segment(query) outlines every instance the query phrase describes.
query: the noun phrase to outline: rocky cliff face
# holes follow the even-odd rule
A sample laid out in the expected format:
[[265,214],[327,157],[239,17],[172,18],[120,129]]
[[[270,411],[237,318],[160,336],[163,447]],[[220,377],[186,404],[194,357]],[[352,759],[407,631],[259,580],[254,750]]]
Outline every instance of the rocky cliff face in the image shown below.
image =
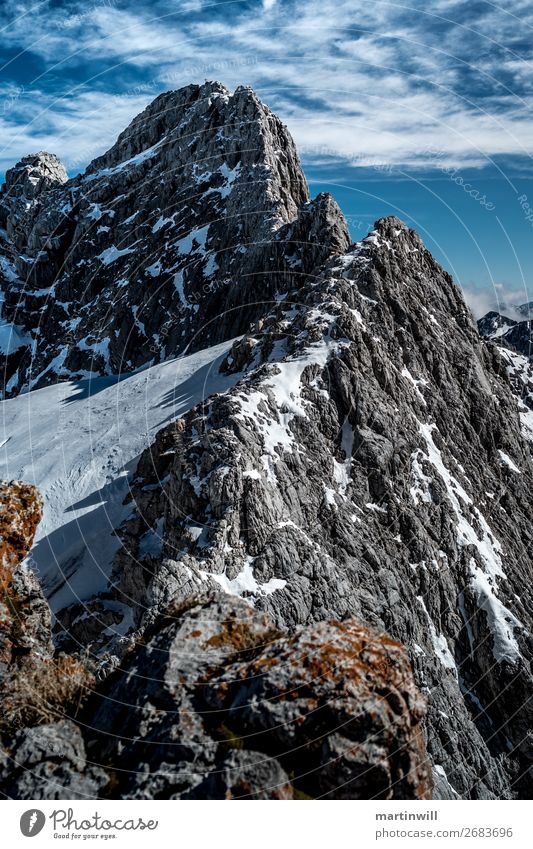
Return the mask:
[[[116,560],[110,595],[132,608],[136,626],[144,629],[171,599],[184,599],[208,585],[243,596],[285,628],[352,614],[406,643],[429,705],[428,740],[439,795],[484,798],[513,796],[529,781],[531,694],[530,492],[532,471],[530,447],[521,431],[519,412],[502,364],[480,339],[459,290],[434,261],[417,236],[395,218],[378,222],[372,234],[339,259],[333,259],[296,292],[288,296],[235,346],[222,368],[243,372],[240,382],[225,395],[212,397],[161,433],[140,461],[133,491],[136,513],[121,531],[124,545]],[[67,630],[77,638],[88,626],[85,611],[79,626],[71,615]]]
[[[485,339],[488,348],[491,352],[495,366],[506,381],[517,398],[518,408],[522,431],[530,443],[533,442],[533,387],[532,322],[530,318],[521,322],[511,319],[495,311],[491,311],[477,321],[479,334]],[[529,302],[515,308],[515,312],[530,316],[533,302]]]
[[52,654],[51,623],[48,606],[44,598],[37,578],[30,569],[22,568],[21,565],[31,548],[37,527],[42,515],[42,500],[36,488],[18,481],[0,485],[0,674],[4,674],[17,658],[31,652],[37,652],[45,657]]
[[[310,201],[290,136],[248,88],[231,94],[217,83],[160,96],[81,177],[66,183],[58,172],[28,211],[23,258],[11,239],[6,306],[21,338],[32,337],[33,366],[24,346],[7,392],[68,376],[129,369],[175,353],[238,337],[219,369],[231,382],[161,429],[141,457],[131,481],[130,516],[118,531],[122,542],[107,589],[57,613],[56,644],[71,653],[89,644],[97,674],[111,674],[85,709],[86,745],[104,753],[105,770],[116,771],[119,749],[131,772],[117,779],[120,793],[131,798],[260,795],[267,786],[275,799],[293,794],[419,798],[433,791],[437,798],[511,798],[527,795],[531,786],[532,673],[531,508],[532,482],[530,380],[522,355],[481,338],[459,290],[412,231],[396,218],[381,219],[363,241],[349,246],[344,220],[329,195]],[[371,725],[378,749],[367,748],[356,729],[339,739],[334,730],[346,714],[326,712],[340,690],[343,711],[353,719],[357,704],[376,707],[373,692],[390,692]],[[427,705],[425,756],[420,735],[423,712],[400,647],[377,635],[385,632],[405,646]],[[55,233],[63,207],[64,241],[41,247],[25,277],[22,269],[39,235]],[[52,279],[41,303],[30,293],[41,264]],[[42,334],[28,311],[10,312],[14,299],[36,306]],[[291,754],[303,745],[309,780],[300,780],[301,761]],[[120,745],[105,737],[110,725],[126,729]],[[303,694],[288,705],[280,695],[291,685]],[[134,683],[151,676],[157,670],[149,694]],[[224,728],[209,722],[211,711],[222,712]],[[280,719],[301,736],[276,731]],[[406,755],[399,763],[391,754],[394,744]],[[348,677],[334,672],[344,657]],[[185,711],[188,727],[171,716]],[[386,736],[392,722],[400,737]]]

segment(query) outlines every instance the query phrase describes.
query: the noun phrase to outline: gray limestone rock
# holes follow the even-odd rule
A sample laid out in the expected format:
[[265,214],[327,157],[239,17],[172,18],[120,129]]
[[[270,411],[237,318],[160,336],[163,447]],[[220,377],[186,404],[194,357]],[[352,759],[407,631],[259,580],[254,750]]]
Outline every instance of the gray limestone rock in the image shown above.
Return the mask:
[[97,798],[101,788],[108,783],[109,778],[103,770],[86,763],[85,749],[81,731],[73,722],[65,720],[56,723],[24,729],[6,743],[0,768],[0,780],[3,794],[12,799],[86,799]]
[[[532,481],[531,451],[522,429],[516,400],[477,332],[458,288],[427,252],[417,235],[396,219],[384,219],[368,237],[339,259],[332,259],[300,289],[269,312],[233,350],[223,368],[242,370],[242,380],[225,395],[217,396],[162,431],[140,462],[133,494],[137,513],[121,530],[124,546],[117,556],[112,583],[118,599],[132,606],[137,627],[145,628],[172,597],[184,599],[201,585],[237,593],[271,614],[280,627],[294,629],[307,622],[354,614],[375,628],[384,629],[410,649],[418,680],[429,700],[428,745],[433,761],[458,795],[468,798],[510,797],[524,792],[521,777],[530,758],[531,626],[529,493]],[[157,524],[163,540],[160,556],[142,559],[138,541]]]

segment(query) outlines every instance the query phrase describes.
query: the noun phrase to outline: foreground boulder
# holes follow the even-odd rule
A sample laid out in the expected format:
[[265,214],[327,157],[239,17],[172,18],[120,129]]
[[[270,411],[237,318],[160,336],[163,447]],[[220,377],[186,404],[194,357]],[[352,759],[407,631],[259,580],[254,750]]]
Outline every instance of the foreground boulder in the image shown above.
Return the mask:
[[171,607],[166,617],[147,632],[142,643],[107,680],[100,693],[87,703],[84,721],[93,725],[88,748],[92,760],[100,759],[118,778],[111,795],[126,798],[351,798],[411,799],[430,798],[431,782],[422,731],[425,704],[414,684],[405,650],[385,635],[377,635],[353,620],[325,622],[301,629],[288,638],[275,629],[268,617],[239,599],[222,595],[193,603],[184,611]]
[[71,720],[60,721],[22,729],[6,740],[5,746],[0,752],[0,781],[3,795],[13,799],[84,799],[97,797],[100,788],[108,784],[109,777],[102,769],[87,764],[84,741],[79,727]]

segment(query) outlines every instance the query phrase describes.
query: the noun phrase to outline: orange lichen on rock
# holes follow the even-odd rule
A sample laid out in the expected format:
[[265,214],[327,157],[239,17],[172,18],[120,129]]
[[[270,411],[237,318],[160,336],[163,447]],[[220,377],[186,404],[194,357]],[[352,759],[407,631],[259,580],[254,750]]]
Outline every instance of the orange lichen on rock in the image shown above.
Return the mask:
[[37,637],[44,637],[44,641],[49,648],[49,635],[42,630],[39,623],[44,619],[44,630],[48,633],[49,615],[46,604],[34,575],[19,568],[31,548],[42,513],[42,499],[37,489],[29,484],[13,481],[0,483],[0,671],[8,665],[17,651],[39,641]]
[[32,485],[17,481],[0,483],[0,561],[4,574],[19,565],[27,555],[32,545],[37,528],[42,516],[43,501],[39,491]]
[[288,765],[304,776],[296,787],[312,796],[339,798],[427,799],[432,795],[431,775],[422,730],[426,705],[415,684],[405,648],[385,634],[374,633],[354,619],[341,622],[333,620],[308,626],[290,637],[277,640],[248,662],[232,664],[205,694],[212,708],[227,711],[224,722],[231,728],[237,721],[241,735],[251,735],[258,746],[263,738],[268,740],[269,750],[297,754],[297,761]]

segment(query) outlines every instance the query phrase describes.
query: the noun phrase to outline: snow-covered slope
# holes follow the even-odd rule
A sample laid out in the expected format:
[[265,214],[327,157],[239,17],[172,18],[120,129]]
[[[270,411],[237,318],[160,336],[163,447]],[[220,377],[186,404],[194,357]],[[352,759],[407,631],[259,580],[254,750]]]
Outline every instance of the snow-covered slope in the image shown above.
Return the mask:
[[218,364],[230,346],[229,342],[195,354],[172,360],[123,378],[103,378],[58,384],[0,402],[0,478],[29,481],[39,488],[45,499],[44,516],[31,557],[33,569],[37,569],[54,611],[79,599],[85,599],[107,586],[109,563],[119,546],[119,540],[113,533],[131,510],[122,504],[128,493],[128,476],[134,472],[139,455],[148,446],[159,429],[214,392],[222,392],[235,382],[236,377],[218,374]]

